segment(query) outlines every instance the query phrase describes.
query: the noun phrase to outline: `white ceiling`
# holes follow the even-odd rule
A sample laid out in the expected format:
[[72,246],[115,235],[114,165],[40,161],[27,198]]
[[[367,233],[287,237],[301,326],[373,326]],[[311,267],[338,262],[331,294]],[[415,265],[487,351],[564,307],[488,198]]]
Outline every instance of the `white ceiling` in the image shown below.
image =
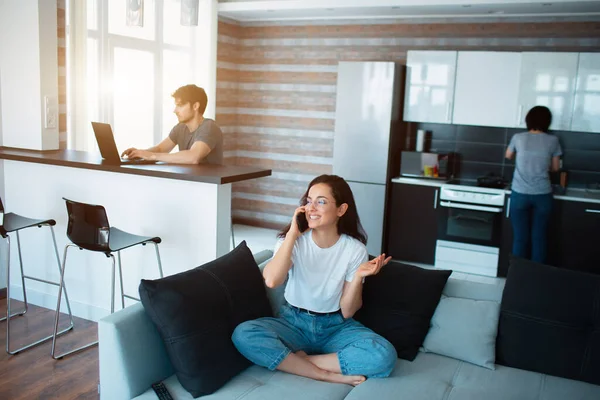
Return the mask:
[[313,0],[270,0],[258,1],[236,0],[219,0],[218,15],[242,22],[331,19],[434,18],[471,18],[492,17],[497,18],[526,16],[530,17],[577,16],[600,16],[600,0],[470,0]]

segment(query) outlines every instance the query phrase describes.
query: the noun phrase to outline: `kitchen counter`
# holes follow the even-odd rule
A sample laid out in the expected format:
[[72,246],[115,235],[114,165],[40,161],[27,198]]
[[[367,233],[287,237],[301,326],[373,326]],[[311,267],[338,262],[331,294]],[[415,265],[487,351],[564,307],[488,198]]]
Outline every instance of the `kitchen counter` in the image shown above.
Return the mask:
[[[554,198],[561,200],[595,203],[600,204],[600,193],[592,192],[582,188],[568,188],[564,194],[554,194]],[[449,184],[450,180],[419,178],[397,177],[390,180],[394,183],[400,183],[417,185],[428,186],[441,187],[442,185]],[[472,180],[472,185],[463,183],[466,180],[462,180],[460,185],[469,186],[476,186],[476,180]],[[506,189],[504,193],[509,194],[513,191]],[[467,182],[471,182],[468,179]]]
[[[229,252],[231,244],[231,183],[271,175],[271,170],[262,168],[215,165],[186,165],[164,164],[120,166],[103,163],[98,154],[76,151],[40,151],[0,148],[0,179],[4,194],[3,200],[6,211],[41,219],[56,219],[55,234],[59,252],[70,242],[66,234],[68,217],[64,198],[105,207],[111,225],[133,234],[144,236],[159,236],[162,240],[159,246],[164,275],[167,276],[197,267]],[[65,278],[74,316],[96,321],[109,313],[110,293],[104,289],[110,286],[110,261],[97,253],[72,251],[68,256],[73,258],[72,268],[67,272]],[[44,229],[31,229],[21,235],[29,275],[44,277],[56,276],[57,267],[50,234]],[[137,294],[140,279],[153,279],[158,277],[155,254],[151,246],[136,246],[123,251],[123,283],[126,293]],[[46,301],[56,304],[56,290],[48,285],[28,289],[28,297],[33,304],[47,306]],[[17,274],[11,274],[11,283],[19,294],[21,283]],[[10,251],[11,265],[19,265],[18,251]]]
[[103,161],[99,154],[72,150],[63,150],[41,151],[0,147],[0,159],[28,162],[42,164],[111,172],[126,174],[148,176],[215,184],[225,184],[272,175],[270,170],[252,167],[215,165],[207,164],[190,165],[161,163],[140,165],[117,165]]

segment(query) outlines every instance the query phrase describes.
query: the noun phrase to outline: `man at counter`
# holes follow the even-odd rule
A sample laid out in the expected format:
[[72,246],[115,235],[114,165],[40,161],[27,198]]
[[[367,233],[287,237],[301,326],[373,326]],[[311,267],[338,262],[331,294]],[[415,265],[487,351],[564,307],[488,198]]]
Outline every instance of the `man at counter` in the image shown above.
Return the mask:
[[[121,155],[130,158],[140,158],[178,164],[197,164],[201,163],[222,164],[223,152],[223,143],[222,132],[214,120],[202,117],[207,105],[207,95],[203,89],[195,85],[188,85],[178,88],[172,95],[175,102],[174,112],[178,119],[179,123],[173,127],[168,137],[163,140],[159,144],[145,150],[133,148],[129,148]],[[171,154],[177,144],[179,151]]]

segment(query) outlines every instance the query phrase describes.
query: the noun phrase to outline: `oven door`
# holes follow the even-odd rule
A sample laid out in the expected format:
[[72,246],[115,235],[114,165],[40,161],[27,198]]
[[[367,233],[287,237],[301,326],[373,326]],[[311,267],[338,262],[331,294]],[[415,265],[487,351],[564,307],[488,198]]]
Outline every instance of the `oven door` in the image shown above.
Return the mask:
[[499,248],[501,241],[502,207],[477,205],[464,203],[445,201],[440,201],[438,231],[438,239],[448,241],[494,247]]

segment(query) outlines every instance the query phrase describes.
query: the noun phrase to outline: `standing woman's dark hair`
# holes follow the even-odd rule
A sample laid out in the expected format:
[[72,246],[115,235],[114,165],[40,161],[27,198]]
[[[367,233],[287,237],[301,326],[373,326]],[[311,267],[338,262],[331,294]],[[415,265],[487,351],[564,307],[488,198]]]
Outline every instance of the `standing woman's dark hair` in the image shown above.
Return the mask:
[[525,120],[528,131],[536,130],[534,131],[548,132],[550,126],[552,121],[552,116],[551,112],[547,107],[543,106],[534,106],[527,114]]
[[[300,205],[306,205],[308,194],[312,186],[322,183],[328,185],[330,188],[337,207],[345,203],[349,206],[343,216],[337,222],[338,234],[345,234],[354,238],[366,245],[367,241],[367,235],[361,224],[353,194],[347,182],[341,177],[334,175],[320,175],[310,182],[306,191],[300,199]],[[291,223],[278,233],[278,237],[284,238],[291,227]]]

